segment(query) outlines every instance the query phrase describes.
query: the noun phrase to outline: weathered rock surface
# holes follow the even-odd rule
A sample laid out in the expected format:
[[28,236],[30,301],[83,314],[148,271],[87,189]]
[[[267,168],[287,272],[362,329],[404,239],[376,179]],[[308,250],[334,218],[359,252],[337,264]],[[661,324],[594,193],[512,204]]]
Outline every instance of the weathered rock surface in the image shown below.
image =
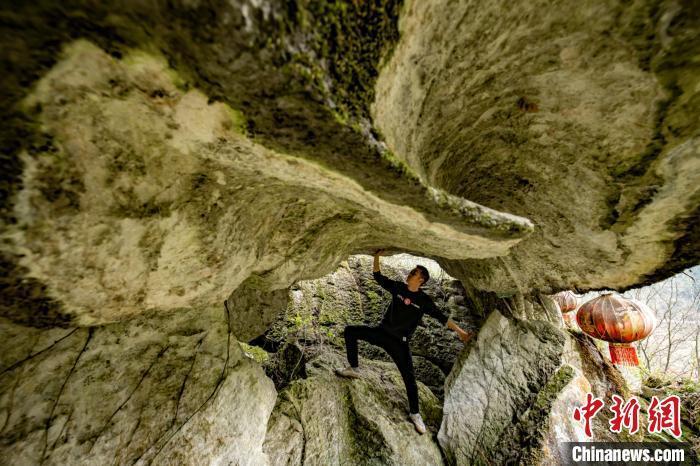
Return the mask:
[[442,423],[437,437],[449,461],[458,464],[502,464],[512,460],[519,464],[529,458],[532,449],[538,448],[540,424],[549,414],[549,406],[559,392],[571,379],[572,369],[560,366],[565,340],[563,332],[553,325],[543,321],[525,321],[509,319],[496,310],[488,318],[469,348],[465,349],[447,381]]
[[[606,407],[599,416],[593,419],[592,438],[587,437],[582,423],[572,422],[573,410],[585,402],[587,393],[604,400],[608,407],[612,401],[612,395],[616,394],[628,400],[630,393],[621,374],[608,362],[603,357],[591,338],[579,332],[567,331],[562,360],[563,366],[568,373],[569,383],[558,387],[559,391],[550,401],[549,409],[540,430],[545,433],[538,450],[532,451],[533,462],[540,464],[562,464],[567,462],[566,442],[603,441],[620,441],[620,437],[610,433],[608,422],[610,416]],[[642,439],[628,439],[638,441]]]
[[[565,288],[630,287],[696,264],[700,169],[698,150],[699,65],[691,60],[700,48],[697,9],[670,1],[635,2],[619,5],[598,0],[564,2],[555,6],[463,3],[379,1],[348,5],[242,1],[154,5],[73,2],[64,8],[32,3],[3,11],[3,111],[8,120],[0,136],[3,149],[3,303],[11,320],[37,325],[89,325],[120,320],[146,311],[217,305],[237,289],[245,322],[238,333],[250,335],[263,331],[280,309],[279,300],[265,294],[331,272],[346,255],[384,245],[437,258],[453,276],[478,288],[508,294]],[[496,260],[533,231],[532,218],[538,229],[506,258]],[[258,315],[250,311],[258,300],[269,310]],[[465,199],[524,216],[518,217],[482,207]]]
[[[573,369],[574,375],[570,383],[564,387],[551,405],[551,409],[542,430],[546,434],[541,450],[536,453],[536,462],[543,465],[566,464],[567,460],[565,442],[597,441],[602,442],[688,442],[691,447],[686,458],[689,464],[696,464],[700,453],[697,421],[699,393],[695,384],[685,387],[666,387],[665,391],[643,385],[640,391],[636,391],[628,384],[620,371],[604,358],[593,339],[577,331],[568,331],[563,358],[564,364]],[[647,414],[652,393],[662,399],[669,395],[677,395],[681,397],[681,438],[677,439],[665,432],[649,434]],[[612,433],[609,424],[613,417],[610,407],[613,403],[613,393],[628,401],[634,395],[640,404],[639,430],[634,434],[623,428],[620,433]],[[588,392],[604,401],[605,406],[592,420],[592,437],[586,437],[581,423],[571,422],[574,407],[581,405]]]
[[144,316],[127,322],[92,328],[38,330],[19,326],[3,320],[0,330],[3,347],[0,358],[0,454],[6,464],[236,464],[256,466],[267,462],[262,450],[266,423],[275,403],[276,391],[260,367],[244,355],[228,328],[227,316],[218,309],[205,312],[181,311],[166,315]]
[[[68,44],[61,59],[22,103],[47,141],[31,153],[18,154],[23,164],[22,181],[9,212],[15,222],[5,225],[2,245],[8,277],[2,293],[7,316],[18,322],[45,326],[69,322],[90,325],[126,319],[145,311],[220,305],[230,293],[232,308],[242,314],[234,319],[237,337],[247,340],[261,333],[284,307],[285,290],[298,279],[328,273],[350,252],[383,243],[453,257],[483,257],[502,254],[532,228],[528,220],[492,211],[423,187],[423,196],[418,208],[392,202],[329,167],[265,147],[244,134],[245,117],[237,110],[183,84],[183,78],[160,56],[136,50],[118,60],[86,40]],[[453,224],[445,223],[430,212],[438,213]],[[418,240],[413,235],[417,228],[424,232]]]
[[[543,417],[562,418],[565,401],[589,384],[596,393],[607,392],[613,379],[592,357],[568,360],[560,315],[541,294],[563,289],[626,288],[664,278],[700,261],[700,10],[692,3],[672,0],[524,2],[373,1],[349,2],[256,0],[159,2],[5,2],[0,7],[0,266],[0,411],[2,456],[21,463],[74,463],[89,456],[97,462],[209,462],[263,464],[262,441],[274,398],[274,387],[235,345],[261,335],[284,310],[289,286],[330,273],[349,255],[384,247],[434,258],[464,285],[463,302],[452,311],[489,320],[447,381],[445,412],[439,437],[449,461],[470,461],[489,451],[491,461],[535,460],[542,432],[533,430]],[[267,436],[269,448],[289,430],[292,442],[268,449],[275,458],[293,464],[367,455],[376,462],[413,461],[418,453],[434,459],[437,448],[427,437],[409,443],[392,402],[377,398],[396,383],[380,380],[382,391],[361,382],[332,382],[313,374],[293,382],[275,411]],[[324,418],[338,430],[314,422],[327,399],[338,411],[350,407],[368,435],[340,451],[321,452],[313,437],[348,438],[349,414]],[[415,349],[430,370],[451,365]],[[232,313],[225,320],[217,310],[226,298]],[[333,395],[345,393],[357,398],[339,405]],[[553,445],[551,424],[544,445]],[[440,354],[456,354],[448,344]]]
[[420,410],[429,431],[423,435],[418,434],[408,419],[408,406],[401,376],[392,364],[374,361],[361,360],[364,379],[347,380],[334,375],[333,369],[347,364],[341,354],[328,352],[313,361],[307,366],[308,378],[296,380],[281,393],[269,423],[264,449],[273,465],[339,465],[343,464],[410,465],[443,465],[440,450],[434,438],[440,419],[440,408],[437,398],[419,382]]
[[[615,394],[628,401],[633,394],[619,370],[604,358],[593,339],[577,331],[561,329],[561,323],[553,323],[542,316],[548,307],[530,303],[528,312],[539,312],[540,316],[523,320],[513,316],[524,314],[516,303],[512,303],[513,313],[506,317],[497,310],[492,313],[480,331],[477,341],[464,350],[446,382],[444,416],[438,436],[449,464],[507,464],[552,465],[568,464],[565,442],[597,441],[604,442],[626,442],[677,441],[668,435],[647,433],[647,419],[641,415],[639,432],[631,434],[624,429],[619,433],[611,432],[608,424],[614,415],[610,409]],[[588,392],[603,400],[606,406],[592,419],[592,437],[586,436],[582,424],[573,421],[573,410],[584,403]],[[682,441],[697,442],[694,427],[690,426]],[[642,413],[648,409],[648,401],[639,396]]]
[[393,152],[415,170],[425,182],[493,208],[528,217],[538,226],[534,234],[514,247],[506,258],[440,262],[451,275],[482,289],[505,293],[550,288],[625,288],[656,281],[700,261],[697,244],[700,201],[700,65],[694,59],[700,52],[700,17],[695,4],[670,1],[638,1],[614,4],[602,0],[523,3],[516,5],[506,1],[456,3],[442,0],[407,2],[399,17],[400,40],[379,75],[373,111],[375,121]]

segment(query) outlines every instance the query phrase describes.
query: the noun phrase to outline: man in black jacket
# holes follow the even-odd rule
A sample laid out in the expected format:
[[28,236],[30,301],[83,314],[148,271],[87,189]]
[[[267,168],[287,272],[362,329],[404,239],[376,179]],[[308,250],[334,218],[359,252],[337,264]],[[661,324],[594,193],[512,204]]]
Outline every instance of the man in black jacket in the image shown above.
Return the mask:
[[437,309],[432,299],[419,288],[429,280],[429,273],[425,267],[418,265],[408,275],[405,283],[392,280],[381,274],[378,257],[383,254],[383,250],[378,250],[374,256],[373,276],[381,286],[392,294],[392,300],[387,309],[379,326],[375,327],[365,326],[346,326],[344,334],[349,366],[343,369],[337,369],[336,373],[341,376],[357,378],[361,376],[358,370],[358,340],[363,340],[383,348],[391,357],[398,367],[405,384],[409,402],[410,418],[419,433],[424,434],[426,429],[419,412],[418,392],[409,344],[411,337],[422,318],[423,314],[427,314],[456,332],[461,340],[465,343],[471,338],[472,334],[463,330],[454,322]]

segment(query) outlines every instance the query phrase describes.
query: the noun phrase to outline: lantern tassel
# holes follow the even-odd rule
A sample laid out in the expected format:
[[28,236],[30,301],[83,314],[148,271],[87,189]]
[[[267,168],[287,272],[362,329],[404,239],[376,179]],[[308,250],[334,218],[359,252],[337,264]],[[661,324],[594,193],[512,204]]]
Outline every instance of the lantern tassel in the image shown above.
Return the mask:
[[611,343],[609,346],[611,361],[614,364],[626,366],[638,366],[639,364],[636,349],[632,346],[628,344],[615,344]]

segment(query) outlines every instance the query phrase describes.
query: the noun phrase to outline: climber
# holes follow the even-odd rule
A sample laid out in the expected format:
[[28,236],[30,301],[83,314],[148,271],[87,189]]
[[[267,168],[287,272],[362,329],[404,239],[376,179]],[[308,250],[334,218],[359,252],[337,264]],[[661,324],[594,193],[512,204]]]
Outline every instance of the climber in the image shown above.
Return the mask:
[[344,333],[347,355],[349,366],[342,369],[336,369],[336,373],[341,376],[353,378],[362,377],[358,367],[358,340],[363,340],[382,348],[389,354],[399,369],[406,387],[410,410],[409,417],[420,434],[426,433],[426,429],[420,414],[418,392],[409,344],[412,335],[421,320],[424,313],[429,315],[456,332],[460,339],[465,343],[472,337],[473,333],[465,331],[436,308],[433,300],[419,288],[429,280],[429,273],[425,267],[418,265],[408,274],[405,283],[392,280],[381,274],[379,263],[379,256],[384,254],[384,250],[380,249],[374,255],[373,275],[375,280],[392,295],[392,300],[387,309],[379,326],[346,326]]

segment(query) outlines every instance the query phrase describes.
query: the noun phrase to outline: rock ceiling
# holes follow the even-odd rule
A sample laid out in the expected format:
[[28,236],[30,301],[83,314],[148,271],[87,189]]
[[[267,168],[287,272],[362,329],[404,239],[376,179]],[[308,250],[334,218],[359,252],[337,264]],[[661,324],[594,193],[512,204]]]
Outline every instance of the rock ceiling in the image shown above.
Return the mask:
[[2,132],[2,301],[6,316],[31,325],[97,324],[125,319],[142,312],[219,306],[230,294],[240,313],[238,335],[255,335],[271,321],[285,291],[294,281],[328,274],[346,255],[383,247],[435,258],[453,275],[478,288],[503,294],[562,289],[624,288],[653,281],[698,263],[698,211],[700,204],[700,19],[689,3],[573,1],[550,6],[538,3],[415,1],[403,3],[375,1],[354,3],[188,2],[167,8],[153,4],[23,5],[1,13],[3,32]]

